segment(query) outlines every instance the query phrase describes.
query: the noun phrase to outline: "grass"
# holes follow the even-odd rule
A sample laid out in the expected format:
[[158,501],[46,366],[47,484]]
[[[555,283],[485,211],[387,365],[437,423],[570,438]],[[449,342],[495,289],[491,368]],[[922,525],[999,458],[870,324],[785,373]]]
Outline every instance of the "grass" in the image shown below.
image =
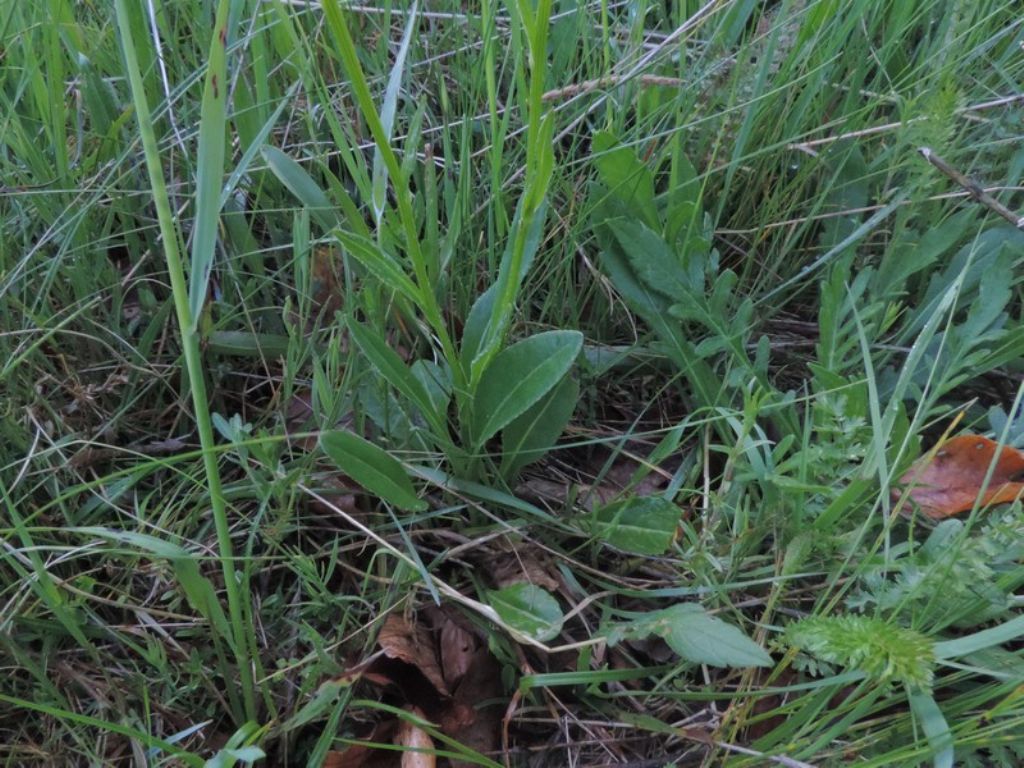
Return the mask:
[[[6,764],[318,764],[404,720],[420,724],[449,759],[546,764],[1016,765],[1022,760],[1020,502],[932,525],[890,494],[907,465],[951,428],[1024,443],[1020,282],[1024,236],[919,156],[925,146],[1019,212],[1022,23],[1012,4],[817,0],[372,6],[267,2],[86,5],[59,1],[0,5],[0,530],[1,743]],[[503,715],[479,741],[411,711],[414,686],[361,680],[388,615],[428,626],[436,605],[477,642]]]

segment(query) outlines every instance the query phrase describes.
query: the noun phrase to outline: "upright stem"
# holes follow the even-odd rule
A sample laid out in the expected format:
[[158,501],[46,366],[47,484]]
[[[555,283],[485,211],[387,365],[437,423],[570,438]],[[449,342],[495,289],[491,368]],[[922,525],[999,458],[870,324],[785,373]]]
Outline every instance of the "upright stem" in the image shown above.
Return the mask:
[[227,639],[234,652],[241,684],[246,719],[255,719],[256,705],[252,671],[245,637],[241,597],[235,575],[233,550],[225,500],[217,462],[217,455],[200,354],[198,334],[192,330],[193,325],[184,270],[178,248],[179,241],[168,196],[151,116],[146,98],[125,0],[116,0],[116,13],[128,75],[169,274],[198,430],[216,530],[231,627],[231,637]]

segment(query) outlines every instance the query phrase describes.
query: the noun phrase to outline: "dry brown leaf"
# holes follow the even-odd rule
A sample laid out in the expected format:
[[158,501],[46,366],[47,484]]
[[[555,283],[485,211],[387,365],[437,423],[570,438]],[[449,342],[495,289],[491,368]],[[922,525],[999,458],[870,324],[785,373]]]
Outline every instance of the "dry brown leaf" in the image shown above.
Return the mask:
[[320,513],[331,517],[336,514],[334,507],[350,514],[359,514],[359,508],[356,494],[353,491],[353,486],[345,481],[344,476],[337,476],[327,475],[317,479],[315,490],[320,498],[312,497],[309,501],[310,507]]
[[329,246],[320,245],[313,248],[311,256],[311,270],[313,301],[315,307],[329,320],[333,317],[335,312],[342,309],[342,297],[344,293],[338,274],[338,266],[339,259],[336,249]]
[[[398,613],[389,615],[381,629],[378,640],[381,650],[378,658],[366,661],[351,673],[359,679],[396,690],[405,707],[430,722],[437,723],[445,734],[480,753],[495,752],[500,745],[502,716],[506,704],[500,664],[457,611],[444,607],[427,606],[420,612],[416,624]],[[383,751],[354,747],[331,756],[336,761],[332,768],[394,768],[399,762],[381,763],[375,755]],[[435,763],[423,761],[423,753],[391,752],[402,757],[401,768],[422,768]],[[428,735],[421,732],[394,737],[394,744],[416,744],[422,749],[432,749],[433,745],[416,739],[428,739]],[[463,761],[450,761],[452,768],[473,765]],[[384,741],[375,731],[373,741]]]
[[[910,486],[909,496],[929,518],[938,520],[972,509],[977,501],[990,467],[994,464],[992,476],[980,501],[981,506],[1012,502],[1024,493],[1024,453],[1008,446],[999,449],[998,443],[985,437],[976,435],[962,435],[945,442],[934,455],[929,454],[916,461],[900,479],[900,485]],[[899,498],[901,490],[894,490],[894,498]]]
[[[455,701],[441,725],[445,733],[476,752],[486,755],[497,750],[501,742],[501,723],[505,701],[500,664],[485,646],[479,646],[476,651],[462,680],[454,692]],[[477,764],[452,759],[452,768],[466,768]]]
[[506,553],[500,556],[494,566],[494,577],[496,584],[500,588],[523,582],[530,583],[553,592],[559,589],[560,583],[552,574],[540,553],[528,549],[523,545],[510,552]]
[[[321,768],[435,768],[436,763],[435,746],[429,734],[408,721],[393,719],[389,719],[378,724],[366,741],[381,744],[389,742],[404,749],[400,751],[375,748],[365,744],[355,744],[344,750],[328,751]],[[413,708],[415,714],[422,717],[422,712]]]
[[454,689],[462,679],[468,670],[478,646],[476,637],[452,620],[446,618],[441,626],[439,636],[439,646],[442,672],[449,689]]
[[387,617],[378,637],[378,643],[387,656],[412,665],[418,669],[442,695],[449,696],[450,692],[438,662],[435,642],[430,632],[424,627],[412,623],[401,615],[393,613]]

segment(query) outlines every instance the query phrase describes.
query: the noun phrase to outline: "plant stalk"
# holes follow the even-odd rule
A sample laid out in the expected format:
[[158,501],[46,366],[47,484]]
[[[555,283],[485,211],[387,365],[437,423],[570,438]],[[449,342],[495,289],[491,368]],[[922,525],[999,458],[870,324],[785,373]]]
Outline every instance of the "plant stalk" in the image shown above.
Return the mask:
[[241,597],[235,575],[233,549],[225,499],[220,476],[197,333],[192,330],[193,324],[184,269],[178,248],[179,240],[168,196],[151,116],[146,98],[125,0],[116,0],[116,13],[142,145],[159,224],[179,327],[209,490],[227,599],[232,638],[227,638],[234,652],[242,690],[245,720],[256,719],[256,705],[252,669],[245,640]]

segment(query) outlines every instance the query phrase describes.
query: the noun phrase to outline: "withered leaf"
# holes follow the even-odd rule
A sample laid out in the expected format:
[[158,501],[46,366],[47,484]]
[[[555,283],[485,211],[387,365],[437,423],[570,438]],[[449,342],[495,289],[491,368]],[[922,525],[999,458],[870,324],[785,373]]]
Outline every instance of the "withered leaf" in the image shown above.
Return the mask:
[[[501,724],[504,707],[500,664],[485,646],[479,646],[474,653],[464,677],[454,692],[455,701],[448,718],[442,725],[446,734],[479,753],[485,755],[498,749],[501,738]],[[452,759],[452,768],[466,768],[475,764],[470,762]]]
[[448,696],[450,692],[438,662],[435,642],[428,629],[417,624],[412,623],[401,615],[393,613],[387,617],[378,637],[378,643],[387,656],[412,665],[419,669],[441,695]]
[[[963,435],[951,439],[942,445],[933,456],[927,455],[917,460],[900,479],[901,486],[910,488],[909,496],[929,518],[938,520],[973,508],[980,494],[990,467],[994,464],[992,476],[979,502],[981,506],[1012,502],[1024,493],[1024,453],[1009,446],[999,447],[997,442],[979,435]],[[900,497],[902,490],[893,490],[894,499]]]
[[441,626],[439,646],[443,673],[446,682],[453,690],[462,679],[468,670],[478,646],[477,640],[472,634],[455,622],[446,618]]
[[[436,763],[435,746],[429,734],[411,722],[404,720],[388,719],[377,725],[365,744],[355,744],[342,751],[330,751],[326,756],[323,764],[324,768],[435,768]],[[400,751],[375,748],[371,744],[383,744],[388,742],[404,749]],[[422,713],[413,707],[414,713],[421,717]]]

